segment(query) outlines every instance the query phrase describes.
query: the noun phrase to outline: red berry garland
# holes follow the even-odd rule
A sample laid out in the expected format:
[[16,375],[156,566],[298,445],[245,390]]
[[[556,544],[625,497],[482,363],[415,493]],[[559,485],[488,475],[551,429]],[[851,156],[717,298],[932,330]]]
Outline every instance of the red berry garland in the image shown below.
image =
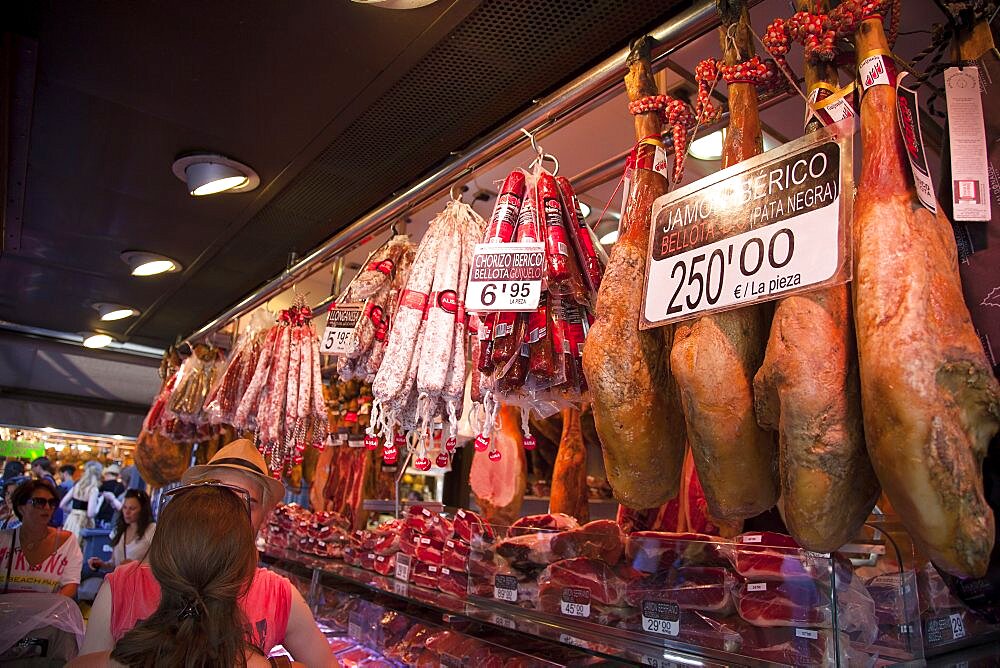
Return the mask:
[[682,181],[684,158],[687,151],[687,142],[689,129],[695,125],[695,115],[690,106],[682,101],[663,94],[642,98],[629,103],[628,108],[633,115],[650,112],[658,112],[663,123],[671,127],[674,151],[674,158],[673,181],[676,183]]
[[827,14],[799,11],[787,19],[776,19],[766,29],[762,42],[772,56],[779,59],[788,53],[792,42],[802,44],[807,60],[832,62],[841,54],[837,42],[849,41],[862,21],[869,18],[880,18],[888,12],[889,20],[888,30],[890,43],[894,42],[899,20],[900,2],[896,0],[845,0]]

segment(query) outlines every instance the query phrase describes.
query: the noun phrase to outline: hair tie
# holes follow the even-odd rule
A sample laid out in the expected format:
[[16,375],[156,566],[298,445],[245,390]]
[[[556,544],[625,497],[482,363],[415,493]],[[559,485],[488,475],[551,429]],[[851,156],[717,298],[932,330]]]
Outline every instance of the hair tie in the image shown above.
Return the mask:
[[201,607],[202,607],[200,598],[196,596],[188,600],[184,608],[178,613],[177,618],[179,622],[189,618],[200,619],[201,615]]

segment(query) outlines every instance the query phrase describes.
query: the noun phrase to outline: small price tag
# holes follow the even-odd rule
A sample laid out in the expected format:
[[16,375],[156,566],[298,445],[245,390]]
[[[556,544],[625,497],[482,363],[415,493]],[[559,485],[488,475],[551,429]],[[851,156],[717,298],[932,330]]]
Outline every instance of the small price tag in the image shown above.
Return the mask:
[[466,310],[472,312],[517,311],[533,311],[538,307],[545,267],[545,249],[543,241],[520,243],[493,243],[476,245],[466,293]]
[[515,622],[512,618],[496,613],[492,613],[490,619],[492,624],[508,629],[515,630],[516,626]]
[[962,617],[959,613],[949,615],[949,619],[951,623],[952,637],[956,640],[966,637],[966,631]]
[[495,576],[494,587],[494,599],[509,602],[517,602],[518,596],[518,583],[515,576],[499,574]]
[[816,630],[800,628],[796,628],[795,633],[796,637],[807,639],[818,639],[818,633]]
[[562,643],[582,648],[587,648],[587,643],[583,640],[574,636],[562,633],[561,633],[558,640]]
[[762,543],[762,536],[758,534],[751,534],[749,535],[745,535],[740,538],[742,543]]
[[954,221],[987,221],[991,220],[990,172],[983,111],[979,68],[972,66],[952,67],[945,70],[945,85],[948,114],[948,124]]
[[356,338],[354,334],[355,327],[363,312],[364,304],[356,303],[347,303],[333,305],[329,311],[327,324],[320,342],[320,352],[327,354],[344,354],[356,346]]
[[747,591],[751,592],[766,591],[767,589],[767,584],[762,582],[760,583],[751,583],[747,585]]
[[568,587],[563,589],[560,602],[560,610],[562,614],[573,617],[586,618],[590,617],[591,607],[591,595],[589,589],[583,588]]
[[644,600],[642,604],[642,630],[652,633],[674,637],[678,636],[680,628],[680,607],[675,603],[671,602]]
[[411,556],[401,553],[397,553],[396,558],[394,575],[395,579],[404,582],[408,582],[409,580],[411,567]]

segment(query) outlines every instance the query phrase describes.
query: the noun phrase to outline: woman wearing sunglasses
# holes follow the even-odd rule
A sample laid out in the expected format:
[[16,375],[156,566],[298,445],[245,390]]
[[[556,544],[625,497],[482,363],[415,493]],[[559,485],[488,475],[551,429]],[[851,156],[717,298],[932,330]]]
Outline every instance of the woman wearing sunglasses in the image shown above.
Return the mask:
[[70,532],[47,526],[59,504],[58,495],[53,485],[48,480],[30,480],[18,486],[11,498],[11,505],[22,525],[0,535],[0,593],[24,592],[57,593],[70,597],[75,596],[81,575],[82,555],[79,545]]
[[123,501],[119,504],[116,499],[113,506],[120,511],[111,541],[112,551],[112,561],[107,561],[92,556],[87,562],[92,570],[111,570],[130,561],[142,561],[146,556],[157,525],[152,521],[152,510],[149,496],[144,490],[131,489],[126,491]]

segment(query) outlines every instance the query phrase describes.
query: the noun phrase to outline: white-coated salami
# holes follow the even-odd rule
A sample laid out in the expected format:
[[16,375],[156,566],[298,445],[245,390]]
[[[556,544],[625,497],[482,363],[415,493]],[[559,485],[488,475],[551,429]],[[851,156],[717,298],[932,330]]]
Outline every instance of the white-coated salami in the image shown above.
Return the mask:
[[446,241],[440,245],[432,292],[425,317],[422,337],[433,345],[423,345],[420,350],[417,384],[419,394],[436,399],[442,391],[453,352],[453,346],[444,343],[452,340],[458,308],[457,290],[463,250],[462,231],[456,214],[456,206],[463,206],[455,200],[446,205],[446,233],[443,237]]
[[279,328],[273,327],[268,332],[261,350],[260,358],[255,368],[253,377],[238,405],[234,421],[236,428],[250,430],[256,423],[256,416],[252,424],[250,418],[251,414],[256,415],[255,409],[265,387],[278,337]]

